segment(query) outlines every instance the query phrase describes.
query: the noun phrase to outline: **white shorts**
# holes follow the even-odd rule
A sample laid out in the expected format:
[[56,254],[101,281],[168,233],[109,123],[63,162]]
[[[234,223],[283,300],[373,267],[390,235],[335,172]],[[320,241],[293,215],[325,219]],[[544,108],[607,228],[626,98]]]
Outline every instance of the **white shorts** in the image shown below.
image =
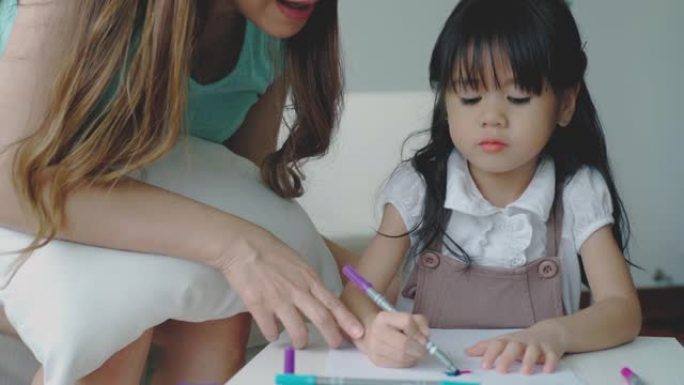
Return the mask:
[[[44,368],[45,385],[71,385],[100,366],[112,355],[139,337],[144,331],[169,319],[198,322],[229,317],[246,310],[219,271],[184,259],[94,247],[63,241],[54,241],[33,253],[10,280],[9,269],[17,255],[0,255],[0,301],[10,322]],[[251,221],[267,229],[304,256],[331,290],[339,294],[341,286],[334,259],[303,209],[294,201],[281,199],[262,183],[256,166],[215,143],[189,137],[183,138],[170,154],[145,170],[138,178],[147,182],[190,197]],[[28,235],[0,228],[0,253],[24,248],[32,238]]]

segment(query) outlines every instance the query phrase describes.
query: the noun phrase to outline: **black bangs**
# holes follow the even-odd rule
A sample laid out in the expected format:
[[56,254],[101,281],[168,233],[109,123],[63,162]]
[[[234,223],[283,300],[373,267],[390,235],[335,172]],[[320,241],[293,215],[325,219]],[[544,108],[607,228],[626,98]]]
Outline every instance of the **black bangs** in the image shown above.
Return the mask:
[[553,85],[559,85],[553,78],[554,49],[555,43],[551,24],[553,20],[551,15],[543,13],[535,4],[535,0],[525,1],[495,0],[476,1],[462,0],[451,15],[436,43],[430,67],[430,78],[433,89],[442,93],[449,87],[455,87],[457,82],[476,89],[481,87],[486,89],[485,81],[487,72],[491,69],[495,86],[499,88],[503,79],[502,70],[510,71],[516,86],[525,91],[540,95],[547,80]]

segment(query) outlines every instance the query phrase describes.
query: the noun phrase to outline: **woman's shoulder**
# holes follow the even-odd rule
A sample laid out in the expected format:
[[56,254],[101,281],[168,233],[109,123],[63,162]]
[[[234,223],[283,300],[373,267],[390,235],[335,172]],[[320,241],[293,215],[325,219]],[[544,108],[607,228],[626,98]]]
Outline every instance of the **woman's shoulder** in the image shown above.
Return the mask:
[[0,55],[0,116],[2,116],[2,129],[0,133],[0,148],[6,143],[11,143],[30,134],[35,127],[31,125],[35,121],[30,117],[39,115],[46,105],[46,98],[41,96],[47,95],[60,67],[59,63],[64,60],[69,42],[67,36],[71,35],[76,23],[75,0],[65,0],[50,2],[24,1],[18,6],[14,0],[0,0],[2,11],[2,19],[3,39],[6,39],[5,49]]

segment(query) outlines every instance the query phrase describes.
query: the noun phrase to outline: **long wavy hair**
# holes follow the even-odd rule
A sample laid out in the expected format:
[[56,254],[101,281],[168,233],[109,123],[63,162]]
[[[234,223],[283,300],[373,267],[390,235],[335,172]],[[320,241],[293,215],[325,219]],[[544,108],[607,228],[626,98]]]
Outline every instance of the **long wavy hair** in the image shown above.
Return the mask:
[[455,87],[454,76],[456,69],[459,79],[485,79],[486,60],[490,60],[491,68],[496,68],[492,52],[496,51],[509,59],[516,85],[521,89],[539,95],[547,82],[557,94],[579,85],[575,114],[567,127],[557,127],[542,153],[554,159],[556,178],[556,196],[575,173],[584,165],[600,171],[607,185],[612,199],[614,224],[612,231],[622,251],[626,252],[629,236],[629,224],[623,204],[616,188],[609,163],[603,131],[584,79],[587,60],[575,21],[567,4],[562,0],[462,0],[448,18],[435,44],[429,68],[431,86],[436,95],[428,143],[417,151],[409,161],[425,182],[426,190],[422,218],[414,229],[409,229],[418,241],[413,243],[409,255],[413,257],[426,250],[437,240],[443,240],[445,247],[458,258],[470,264],[470,257],[445,231],[450,212],[444,209],[446,191],[447,163],[450,153],[455,149],[450,137],[445,104],[445,94]]
[[[14,182],[20,201],[37,220],[36,238],[26,251],[34,250],[52,240],[65,220],[65,202],[70,193],[82,186],[92,184],[111,186],[129,173],[162,157],[176,142],[183,127],[193,44],[203,1],[173,0],[105,0],[77,2],[77,22],[70,46],[52,89],[46,114],[36,132],[19,142],[13,165]],[[337,0],[326,0],[318,3],[308,23],[298,34],[284,41],[284,61],[282,69],[289,91],[295,118],[288,122],[289,136],[278,150],[269,155],[261,166],[262,179],[282,198],[298,197],[303,193],[300,163],[308,157],[321,156],[327,151],[341,109],[343,84],[338,43]]]

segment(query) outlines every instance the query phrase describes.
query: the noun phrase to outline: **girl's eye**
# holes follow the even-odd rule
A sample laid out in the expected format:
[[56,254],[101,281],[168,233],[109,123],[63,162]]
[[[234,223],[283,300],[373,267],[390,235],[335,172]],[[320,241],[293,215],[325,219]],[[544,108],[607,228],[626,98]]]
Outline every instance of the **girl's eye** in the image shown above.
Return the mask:
[[519,97],[521,98],[515,97],[508,97],[508,100],[512,103],[516,105],[521,105],[529,103],[531,99],[531,97]]
[[461,97],[461,103],[464,105],[473,105],[479,102],[482,98],[480,97],[471,97],[467,98],[465,97]]

